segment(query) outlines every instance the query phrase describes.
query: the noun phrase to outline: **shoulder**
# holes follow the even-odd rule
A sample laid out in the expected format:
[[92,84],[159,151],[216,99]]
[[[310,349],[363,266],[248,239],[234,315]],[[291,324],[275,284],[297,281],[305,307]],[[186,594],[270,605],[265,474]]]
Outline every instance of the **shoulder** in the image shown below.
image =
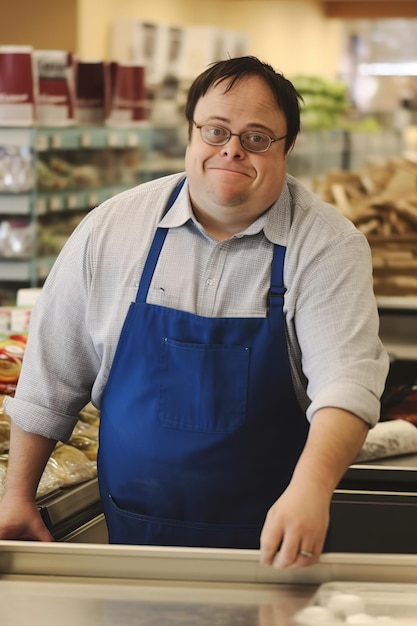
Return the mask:
[[143,183],[118,194],[104,202],[92,211],[90,227],[92,235],[96,244],[108,241],[119,241],[125,237],[135,236],[139,233],[144,237],[153,232],[160,220],[172,191],[184,177],[184,173],[179,173]]
[[353,223],[342,215],[336,207],[325,202],[294,178],[289,176],[288,185],[291,201],[291,221],[287,241],[287,254],[286,259],[287,279],[305,281],[311,280],[314,275],[322,280],[326,280],[335,275],[348,272],[354,277],[357,273],[370,274],[372,266],[370,246],[365,236],[357,229]]
[[185,173],[181,172],[142,183],[136,186],[118,194],[101,204],[96,210],[96,212],[104,213],[108,212],[128,210],[134,208],[135,211],[150,204],[156,208],[160,206],[164,207],[169,197],[173,190],[185,176]]
[[344,248],[352,250],[352,246],[363,251],[367,256],[369,247],[367,239],[350,220],[343,216],[335,206],[325,202],[316,194],[308,189],[301,183],[294,178],[289,176],[287,182],[291,200],[292,216],[288,244],[300,249],[305,253],[322,254],[336,248],[340,251]]
[[361,235],[352,222],[342,215],[342,213],[334,206],[324,201],[316,194],[292,176],[287,175],[287,183],[293,206],[293,223],[298,224],[303,221],[309,228],[314,226],[320,229],[325,229],[330,235],[332,232],[335,237],[342,237],[354,234]]

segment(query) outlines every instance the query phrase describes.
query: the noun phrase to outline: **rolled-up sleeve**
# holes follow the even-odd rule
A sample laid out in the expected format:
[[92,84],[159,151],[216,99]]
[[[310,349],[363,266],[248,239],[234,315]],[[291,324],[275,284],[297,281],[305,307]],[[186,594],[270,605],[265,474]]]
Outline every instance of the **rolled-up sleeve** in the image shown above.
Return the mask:
[[388,355],[379,338],[379,317],[373,290],[371,254],[368,243],[361,233],[353,231],[338,238],[320,255],[312,259],[310,268],[306,271],[300,291],[294,321],[295,329],[301,353],[302,369],[307,381],[307,394],[311,401],[307,409],[307,417],[311,420],[318,409],[326,407],[337,407],[352,412],[372,426],[376,424],[380,416],[380,397],[383,391],[389,365]]
[[57,440],[66,440],[70,435],[76,422],[79,411],[90,399],[91,388],[98,371],[99,363],[86,322],[90,276],[90,248],[89,243],[92,214],[89,214],[68,241],[51,271],[32,313],[27,345],[24,356],[16,397],[5,399],[4,407],[9,416],[23,429]]

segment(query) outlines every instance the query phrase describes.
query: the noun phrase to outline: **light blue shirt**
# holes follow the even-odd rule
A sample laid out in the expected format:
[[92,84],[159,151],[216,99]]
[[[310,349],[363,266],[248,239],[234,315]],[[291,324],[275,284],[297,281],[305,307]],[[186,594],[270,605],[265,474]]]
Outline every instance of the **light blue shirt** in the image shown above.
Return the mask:
[[170,228],[148,292],[148,302],[184,310],[205,316],[248,317],[265,316],[273,243],[287,246],[284,277],[287,290],[284,308],[293,381],[300,405],[310,420],[318,409],[329,406],[347,409],[373,426],[379,419],[379,402],[388,369],[388,356],[378,337],[379,319],[373,291],[371,254],[366,238],[333,207],[325,203],[289,175],[280,197],[270,209],[243,232],[219,243],[208,236],[193,216],[186,183],[169,213],[161,220],[162,213],[173,188],[185,174],[176,174],[146,183],[112,198],[88,214],[69,239],[52,269],[32,314],[29,338],[16,396],[5,400],[5,410],[21,428],[55,439],[68,439],[78,418],[78,412],[90,399],[99,408],[121,330],[130,303],[134,298],[155,229],[159,225]]

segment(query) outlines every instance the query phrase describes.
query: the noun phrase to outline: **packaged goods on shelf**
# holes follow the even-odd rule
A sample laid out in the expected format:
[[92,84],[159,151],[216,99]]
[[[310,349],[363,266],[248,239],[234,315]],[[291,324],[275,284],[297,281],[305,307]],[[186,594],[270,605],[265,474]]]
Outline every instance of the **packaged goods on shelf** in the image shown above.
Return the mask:
[[41,292],[41,288],[22,288],[17,291],[16,300],[16,305],[19,307],[33,307],[37,300]]
[[[0,307],[0,394],[14,395],[20,374],[22,362],[26,346],[31,314],[34,306],[41,289],[24,289],[18,290],[16,302],[16,306],[6,306]],[[0,419],[2,419],[1,406],[0,408]]]
[[0,456],[7,452],[9,448],[10,434],[10,430],[11,426],[10,419],[5,413],[0,413]]
[[27,127],[62,128],[76,126],[129,126],[144,122],[148,117],[148,94],[145,85],[145,67],[136,61],[122,62],[118,60],[86,60],[75,57],[68,50],[43,50],[35,49],[30,46],[0,46],[0,127]]
[[0,126],[31,126],[35,120],[35,100],[33,66],[32,55],[33,49],[29,46],[0,46]]
[[[96,463],[98,444],[98,429],[100,413],[92,404],[88,404],[79,414],[79,420],[69,441],[65,443],[58,443],[49,460],[42,475],[37,492],[37,497],[42,497],[54,491],[71,487],[90,480],[97,477],[97,467]],[[4,394],[0,399],[0,499],[4,490],[4,481],[7,469],[11,421],[3,409]]]
[[[102,126],[79,126],[52,128],[41,127],[25,128],[0,128],[0,283],[6,283],[14,289],[0,290],[0,304],[7,305],[13,302],[16,291],[16,285],[37,287],[42,285],[63,245],[87,212],[116,194],[151,178],[153,173],[150,155],[154,132],[151,128],[134,126],[113,128]],[[171,171],[178,171],[183,168],[171,163],[165,165]],[[25,167],[19,168],[23,162]]]
[[106,101],[108,97],[110,76],[109,71],[109,64],[101,60],[94,60],[76,59],[75,66],[75,86],[76,108],[76,120],[79,125],[98,125],[103,124],[105,119]]
[[38,125],[51,127],[70,126],[75,124],[74,65],[73,55],[65,50],[33,50],[36,103],[36,116]]
[[19,335],[19,338],[10,338],[10,336],[0,340],[0,393],[8,395],[14,395],[20,374],[26,343],[23,335]]
[[93,478],[97,475],[96,464],[87,457],[82,451],[71,445],[63,444],[58,444],[49,459],[47,464],[51,467],[52,471],[59,480],[60,486],[65,487],[83,482]]
[[111,126],[116,126],[129,127],[136,124],[143,124],[148,118],[146,89],[145,88],[145,68],[137,63],[122,63],[114,62],[110,64],[111,81],[110,82],[110,92],[108,108],[106,112],[105,121],[106,125]]
[[0,192],[5,193],[21,193],[32,190],[35,184],[35,166],[33,154],[29,146],[13,145],[0,145]]
[[35,228],[33,223],[29,218],[23,217],[14,217],[0,220],[0,258],[27,258],[32,256],[35,251]]

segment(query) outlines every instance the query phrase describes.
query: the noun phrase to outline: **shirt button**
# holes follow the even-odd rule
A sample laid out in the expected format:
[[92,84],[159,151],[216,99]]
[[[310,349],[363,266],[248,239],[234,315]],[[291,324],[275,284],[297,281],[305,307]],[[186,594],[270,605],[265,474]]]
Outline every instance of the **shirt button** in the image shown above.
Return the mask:
[[211,285],[213,284],[213,280],[209,278],[208,280],[207,278],[206,284],[210,286]]

